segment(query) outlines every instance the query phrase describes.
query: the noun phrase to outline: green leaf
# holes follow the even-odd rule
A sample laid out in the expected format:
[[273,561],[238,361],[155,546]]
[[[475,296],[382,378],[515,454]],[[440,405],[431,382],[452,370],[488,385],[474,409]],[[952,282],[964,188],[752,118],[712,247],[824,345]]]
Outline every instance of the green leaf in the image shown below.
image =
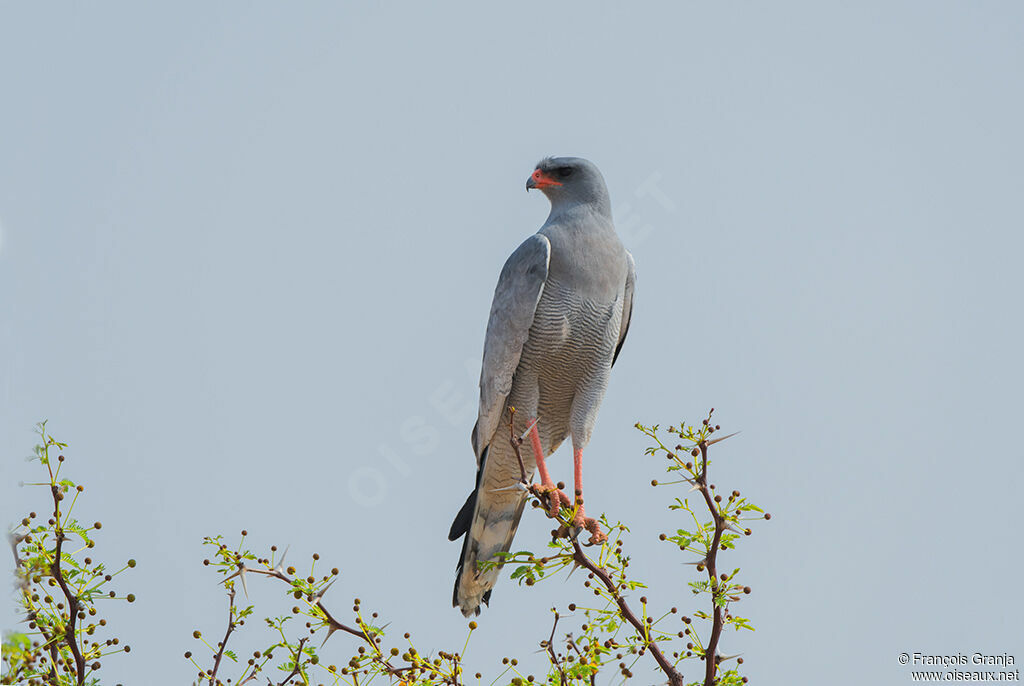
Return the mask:
[[27,650],[31,647],[31,639],[25,634],[18,632],[9,632],[4,635],[3,642],[3,649],[4,655],[7,655],[9,649]]

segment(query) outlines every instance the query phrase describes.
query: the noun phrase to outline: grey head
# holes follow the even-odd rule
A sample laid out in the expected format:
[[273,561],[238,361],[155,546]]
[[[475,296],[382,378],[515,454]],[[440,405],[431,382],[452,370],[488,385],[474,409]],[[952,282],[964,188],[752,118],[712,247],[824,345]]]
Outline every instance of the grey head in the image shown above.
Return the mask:
[[550,201],[553,213],[567,207],[582,204],[593,205],[596,210],[610,216],[610,199],[604,179],[596,165],[586,159],[574,157],[548,157],[540,161],[526,183],[527,190],[540,189]]

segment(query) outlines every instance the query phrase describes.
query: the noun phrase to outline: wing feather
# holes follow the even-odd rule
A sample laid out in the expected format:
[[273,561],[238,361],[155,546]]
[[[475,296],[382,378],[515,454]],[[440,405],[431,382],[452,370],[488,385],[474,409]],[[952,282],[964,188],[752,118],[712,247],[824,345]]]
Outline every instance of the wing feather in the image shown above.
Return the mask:
[[628,270],[624,293],[623,311],[618,339],[612,362],[613,367],[621,350],[628,332],[633,308],[635,281],[636,276],[635,269],[635,263],[631,254],[627,250]]
[[535,234],[522,243],[507,260],[501,272],[495,291],[486,332],[480,381],[480,399],[478,419],[472,434],[473,447],[479,463],[482,452],[490,442],[499,424],[505,401],[511,390],[514,375],[519,363],[547,277],[551,248],[548,238],[540,234]]

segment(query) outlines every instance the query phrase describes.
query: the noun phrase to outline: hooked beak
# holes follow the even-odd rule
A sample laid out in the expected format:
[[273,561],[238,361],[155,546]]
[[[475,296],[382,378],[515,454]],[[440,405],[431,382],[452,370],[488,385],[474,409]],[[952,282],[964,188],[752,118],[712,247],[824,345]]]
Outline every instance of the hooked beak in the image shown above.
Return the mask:
[[526,189],[542,189],[554,186],[559,186],[563,185],[539,169],[536,169],[526,182]]

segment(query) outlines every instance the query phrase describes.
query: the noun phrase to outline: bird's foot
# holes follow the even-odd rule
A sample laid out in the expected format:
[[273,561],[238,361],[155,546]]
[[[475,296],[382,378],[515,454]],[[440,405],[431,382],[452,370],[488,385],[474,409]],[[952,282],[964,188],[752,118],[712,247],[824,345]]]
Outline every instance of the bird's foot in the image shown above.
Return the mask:
[[601,530],[598,522],[595,518],[585,518],[585,529],[591,534],[590,545],[599,545],[607,542],[608,536]]
[[608,540],[607,535],[600,529],[599,522],[594,518],[586,516],[584,510],[582,503],[581,503],[573,519],[573,525],[579,530],[587,530],[591,535],[588,545],[600,545]]
[[564,485],[560,483],[557,485],[549,482],[531,486],[530,491],[535,495],[543,500],[546,499],[547,503],[547,510],[550,517],[557,518],[562,506],[571,507],[572,503],[568,496],[563,492]]

